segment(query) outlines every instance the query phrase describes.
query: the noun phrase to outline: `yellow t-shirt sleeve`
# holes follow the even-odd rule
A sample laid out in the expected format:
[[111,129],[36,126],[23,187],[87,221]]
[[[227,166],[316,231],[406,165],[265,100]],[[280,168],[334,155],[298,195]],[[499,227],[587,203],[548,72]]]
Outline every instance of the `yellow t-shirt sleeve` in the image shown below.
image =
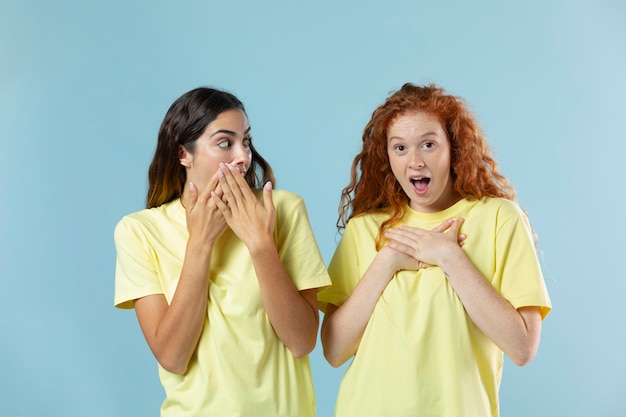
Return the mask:
[[532,306],[540,307],[542,318],[545,318],[551,309],[551,304],[537,255],[533,232],[527,216],[518,208],[517,212],[506,219],[503,223],[498,226],[496,241],[496,251],[495,282],[501,294],[516,308]]
[[116,259],[115,288],[114,305],[119,308],[129,309],[134,307],[134,300],[147,295],[163,294],[155,268],[154,255],[139,222],[126,215],[117,225],[114,232],[114,240],[117,254]]
[[332,304],[337,306],[341,306],[353,291],[361,277],[357,246],[352,225],[348,223],[341,239],[336,249],[329,265],[328,270],[332,283],[332,285],[321,292],[318,296],[318,304],[321,311],[325,312],[328,304]]
[[277,209],[277,223],[275,231],[276,246],[282,263],[285,269],[298,291],[315,288],[322,288],[330,285],[330,279],[311,226],[305,204],[302,198],[292,193],[275,191],[273,196]]

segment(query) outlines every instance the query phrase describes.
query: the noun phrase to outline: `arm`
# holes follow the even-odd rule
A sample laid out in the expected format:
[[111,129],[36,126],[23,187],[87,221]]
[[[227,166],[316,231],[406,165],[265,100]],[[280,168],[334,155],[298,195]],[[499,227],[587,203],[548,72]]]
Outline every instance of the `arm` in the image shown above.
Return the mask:
[[[377,303],[384,290],[398,269],[417,269],[417,262],[411,258],[384,246],[378,253],[351,294],[342,306],[328,305],[324,317],[321,333],[321,339],[324,351],[324,355],[328,362],[334,367],[340,366],[356,353],[366,327]],[[399,266],[403,261],[408,263],[405,268]]]
[[276,334],[289,349],[296,358],[304,357],[310,353],[315,346],[319,324],[319,319],[317,303],[317,289],[309,289],[298,292],[281,263],[272,238],[264,244],[261,240],[257,245],[251,246],[251,255],[259,284],[262,300],[269,319]]
[[500,295],[471,263],[462,251],[452,251],[446,256],[442,258],[439,264],[451,285],[461,300],[469,316],[479,329],[507,354],[517,366],[522,366],[530,362],[534,357],[538,349],[542,324],[540,311],[538,307],[523,307],[517,310],[505,298]]
[[223,192],[223,199],[214,193],[213,198],[233,232],[244,242],[250,253],[259,284],[262,301],[273,329],[279,338],[290,350],[295,357],[303,357],[310,353],[315,345],[319,323],[317,300],[317,289],[298,291],[281,263],[273,238],[276,219],[275,208],[273,204],[271,183],[266,184],[263,189],[264,203],[260,202],[252,192],[239,171],[229,166],[222,165],[218,174]]
[[[377,303],[384,290],[398,270],[417,270],[424,266],[417,260],[386,245],[379,251],[353,291],[341,307],[329,304],[325,313],[321,333],[321,339],[327,361],[334,367],[340,366],[356,353],[366,327]],[[451,223],[446,222],[436,227],[433,231],[445,231]],[[461,235],[458,244],[462,246],[465,236]]]
[[455,241],[463,219],[456,219],[447,233],[435,233],[416,228],[404,227],[389,230],[386,235],[391,241],[390,246],[407,255],[426,263],[439,266],[443,271],[448,281],[461,300],[468,315],[477,327],[498,346],[519,366],[525,365],[533,359],[538,349],[541,330],[541,315],[538,307],[523,307],[517,310],[505,298],[500,295],[473,265]]
[[163,295],[152,295],[135,300],[135,308],[140,326],[150,348],[161,366],[170,372],[180,374],[185,373],[191,357],[196,348],[205,321],[208,298],[209,274],[211,256],[213,245],[225,228],[225,221],[210,197],[210,192],[218,184],[215,177],[200,196],[192,183],[190,187],[190,197],[186,202],[186,213],[189,235],[182,269],[177,289],[169,306]]

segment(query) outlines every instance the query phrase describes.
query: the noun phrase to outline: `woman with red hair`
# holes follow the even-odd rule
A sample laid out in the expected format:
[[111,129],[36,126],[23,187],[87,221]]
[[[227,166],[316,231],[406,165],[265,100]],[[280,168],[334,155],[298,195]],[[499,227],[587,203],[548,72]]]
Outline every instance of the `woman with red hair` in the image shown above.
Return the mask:
[[335,409],[337,416],[499,416],[498,397],[504,354],[521,367],[532,360],[538,349],[542,321],[552,308],[535,250],[534,234],[525,214],[515,202],[514,189],[499,171],[483,133],[463,100],[434,85],[421,87],[407,83],[375,110],[363,133],[363,147],[352,163],[350,184],[343,190],[338,227],[345,231],[328,268],[333,284],[319,294],[320,308],[325,312],[321,335],[325,358],[335,368],[353,358],[342,380]]

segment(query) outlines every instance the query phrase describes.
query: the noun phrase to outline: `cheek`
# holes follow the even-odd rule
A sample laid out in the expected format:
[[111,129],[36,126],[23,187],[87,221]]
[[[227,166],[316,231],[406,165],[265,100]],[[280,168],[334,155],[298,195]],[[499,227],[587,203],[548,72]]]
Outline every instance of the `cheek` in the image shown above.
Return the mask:
[[450,173],[452,168],[451,163],[451,161],[449,155],[442,155],[434,161],[433,161],[436,165],[440,174]]
[[400,179],[404,177],[403,173],[404,171],[402,165],[397,159],[390,157],[389,162],[391,169],[391,171],[394,176],[399,183]]
[[206,170],[205,172],[207,176],[212,177],[219,169],[220,162],[225,164],[229,162],[229,161],[221,159],[214,159],[206,166]]

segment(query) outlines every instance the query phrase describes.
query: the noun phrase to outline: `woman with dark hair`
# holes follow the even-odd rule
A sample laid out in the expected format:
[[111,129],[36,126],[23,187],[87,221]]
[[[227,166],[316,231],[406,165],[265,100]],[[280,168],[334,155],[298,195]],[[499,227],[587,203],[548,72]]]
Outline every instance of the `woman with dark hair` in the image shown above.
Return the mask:
[[117,253],[115,292],[115,306],[121,308],[134,308],[143,334],[159,365],[159,373],[166,395],[161,408],[161,416],[315,416],[315,401],[308,357],[315,345],[319,321],[317,301],[317,290],[331,283],[312,232],[304,202],[298,195],[273,189],[274,178],[270,166],[257,152],[252,142],[250,125],[242,103],[230,93],[208,88],[198,88],[183,95],[172,104],[161,125],[155,154],[149,169],[149,188],[146,209],[126,216],[118,223],[114,234]]
[[340,386],[336,407],[336,416],[431,416],[450,417],[499,415],[498,392],[505,353],[519,366],[531,362],[538,349],[542,321],[551,308],[535,249],[534,234],[526,216],[514,200],[514,189],[499,171],[482,132],[463,100],[433,85],[421,87],[407,83],[375,110],[363,133],[363,148],[352,163],[350,184],[343,190],[338,226],[344,233],[328,268],[333,284],[319,294],[320,308],[325,312],[321,335],[325,356],[331,365],[338,367],[353,357]]

